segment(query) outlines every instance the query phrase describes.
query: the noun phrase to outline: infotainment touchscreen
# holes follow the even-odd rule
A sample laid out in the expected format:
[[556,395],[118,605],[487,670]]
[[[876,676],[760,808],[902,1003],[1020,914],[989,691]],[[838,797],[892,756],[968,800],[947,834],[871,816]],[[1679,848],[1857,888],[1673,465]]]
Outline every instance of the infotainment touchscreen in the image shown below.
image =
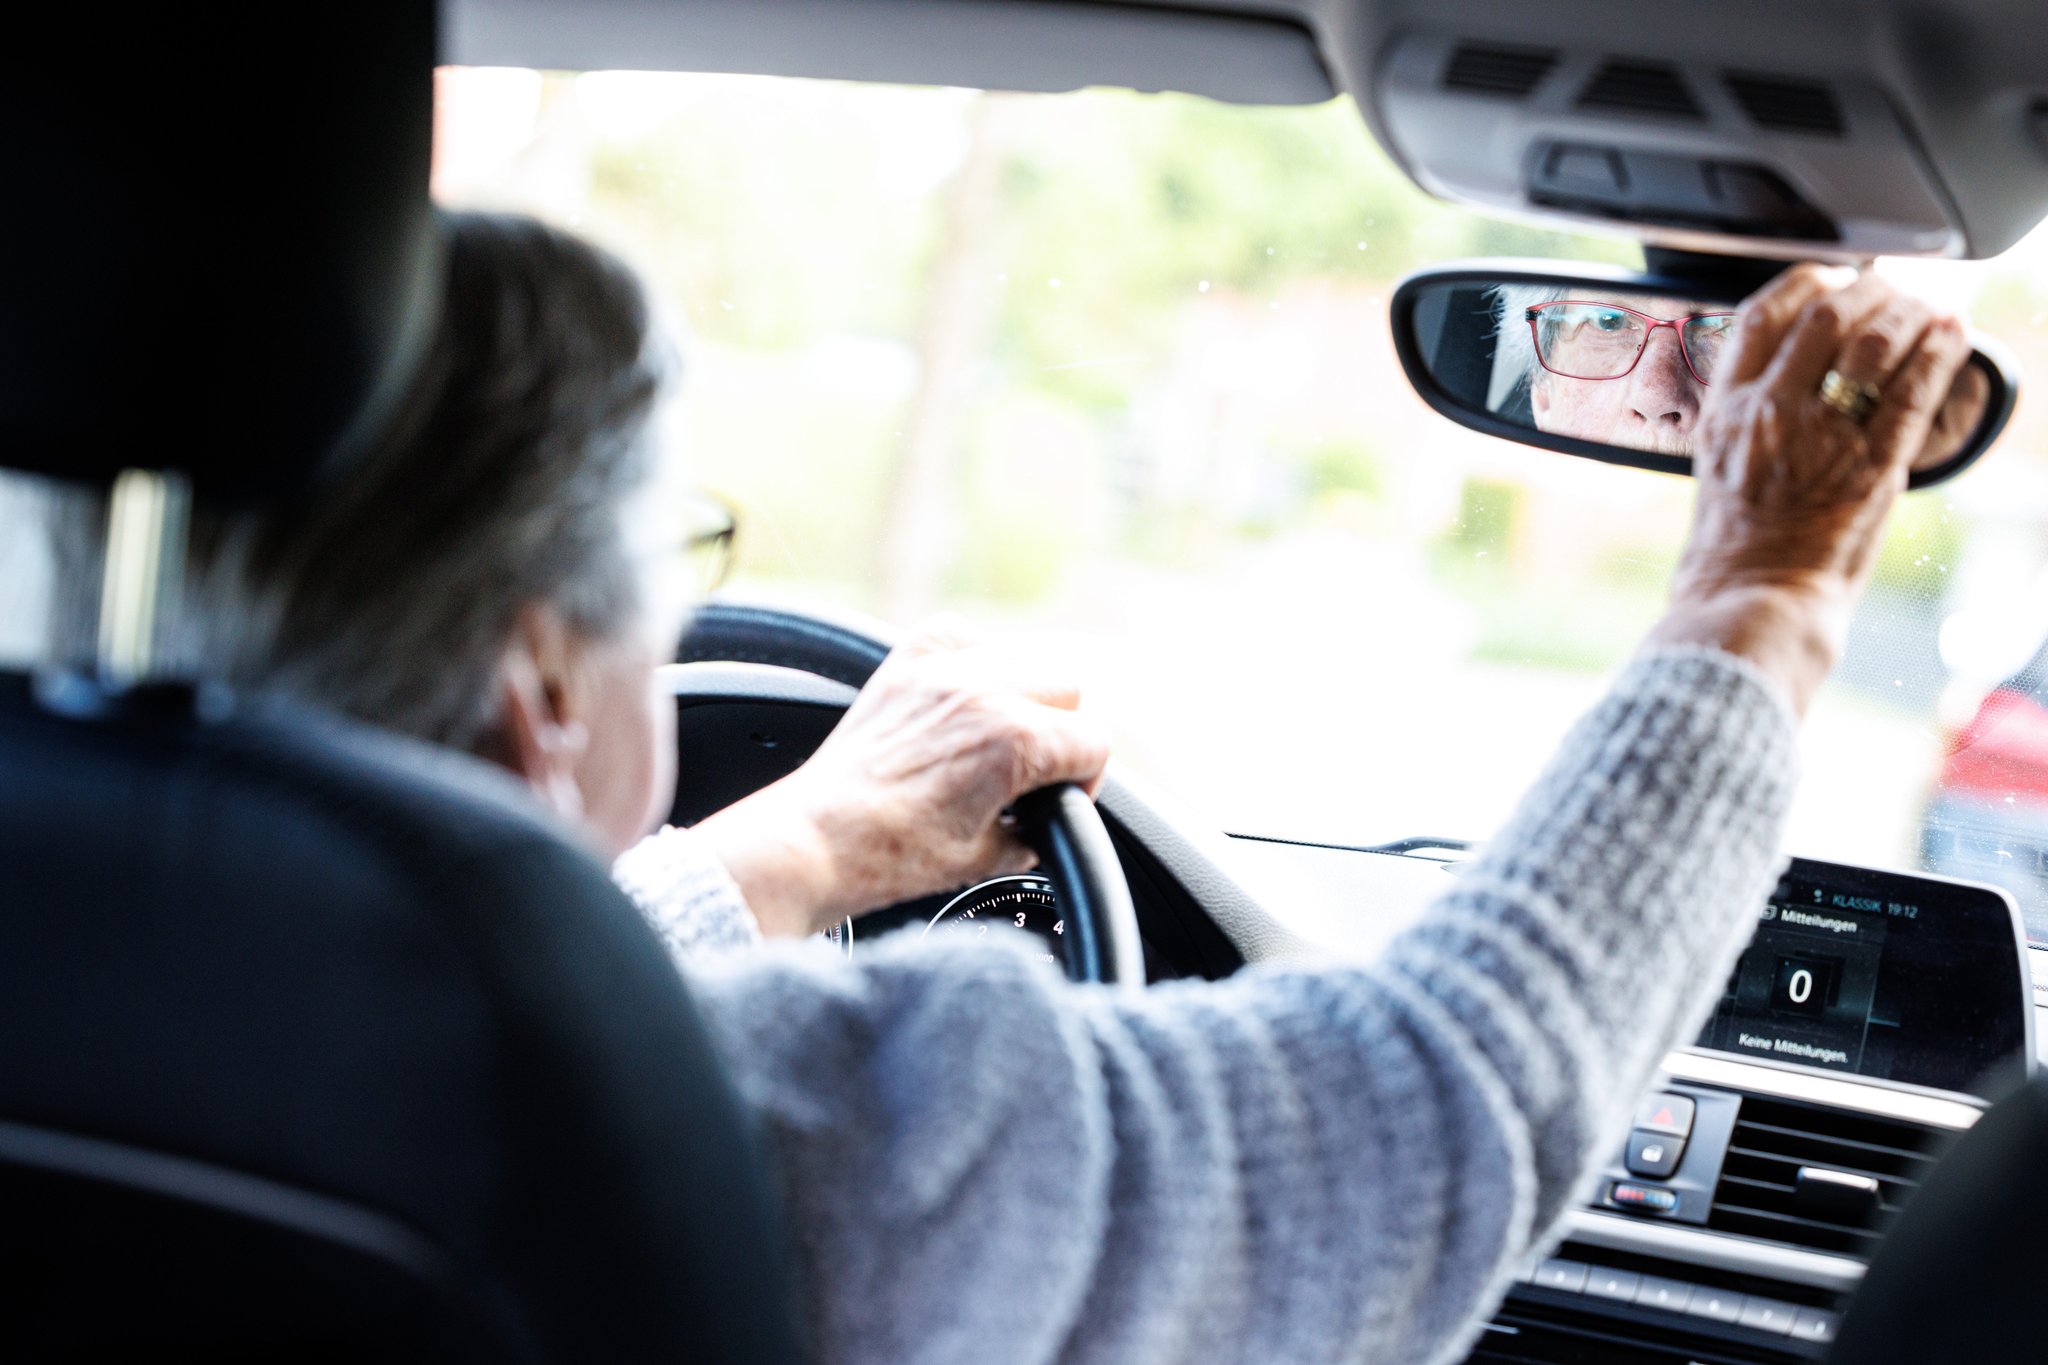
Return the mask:
[[2021,1081],[2031,1067],[2031,999],[2016,911],[2002,892],[1939,880],[1796,859],[1762,913],[1757,934],[1740,961],[1698,1045],[1728,1053],[1994,1097]]

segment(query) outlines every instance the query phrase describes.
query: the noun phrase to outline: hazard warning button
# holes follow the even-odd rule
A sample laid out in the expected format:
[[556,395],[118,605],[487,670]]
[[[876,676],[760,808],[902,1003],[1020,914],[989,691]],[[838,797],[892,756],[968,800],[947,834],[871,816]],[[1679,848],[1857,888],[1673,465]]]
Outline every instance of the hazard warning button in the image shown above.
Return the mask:
[[1695,1103],[1691,1098],[1668,1092],[1659,1092],[1650,1095],[1639,1105],[1633,1126],[1639,1132],[1644,1131],[1671,1136],[1682,1140],[1690,1136],[1695,1116]]

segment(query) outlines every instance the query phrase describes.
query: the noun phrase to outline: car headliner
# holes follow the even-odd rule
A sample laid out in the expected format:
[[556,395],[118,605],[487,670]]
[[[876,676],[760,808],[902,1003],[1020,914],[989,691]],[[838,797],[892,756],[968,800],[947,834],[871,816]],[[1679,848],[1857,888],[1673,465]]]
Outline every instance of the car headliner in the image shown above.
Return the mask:
[[[1601,146],[1767,166],[1843,225],[1837,247],[1797,246],[1801,254],[1858,255],[1887,250],[1984,257],[2005,249],[2048,211],[2048,25],[2033,7],[1996,0],[1862,0],[1792,5],[1773,0],[1648,4],[1635,0],[1136,0],[609,0],[445,0],[444,57],[455,64],[716,71],[1043,91],[1102,85],[1180,91],[1241,103],[1301,103],[1352,93],[1377,138],[1427,190],[1493,208],[1530,209],[1527,168],[1538,135],[1596,140]],[[1669,64],[1705,87],[1705,73],[1752,73],[1828,85],[1847,110],[1835,133],[1763,128],[1715,89],[1696,111],[1589,105],[1583,79],[1612,62]],[[1456,99],[1402,98],[1406,73],[1420,61],[1434,87],[1446,52],[1472,41],[1555,55],[1558,90],[1518,100],[1496,91]],[[1793,244],[1691,232],[1677,238],[1631,226],[1638,234],[1726,250],[1789,254]],[[1550,215],[1600,221],[1599,211]]]

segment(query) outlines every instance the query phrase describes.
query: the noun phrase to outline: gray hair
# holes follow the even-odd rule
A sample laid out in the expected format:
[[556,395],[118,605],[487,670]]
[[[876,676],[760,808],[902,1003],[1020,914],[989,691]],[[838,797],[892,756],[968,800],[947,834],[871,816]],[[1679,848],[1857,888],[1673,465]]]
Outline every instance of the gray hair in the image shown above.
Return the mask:
[[1543,373],[1538,360],[1533,335],[1525,317],[1527,308],[1566,298],[1570,292],[1565,286],[1530,284],[1500,284],[1487,292],[1496,312],[1494,362],[1488,390],[1488,409],[1498,412]]
[[[249,516],[194,515],[184,645],[205,673],[243,689],[279,691],[390,728],[457,747],[477,748],[497,718],[495,675],[523,607],[548,603],[582,637],[608,640],[638,621],[644,593],[621,524],[625,507],[655,474],[652,415],[676,367],[635,276],[615,258],[565,233],[522,217],[457,213],[443,216],[447,250],[440,319],[396,418],[371,453],[296,503]],[[74,516],[57,541],[75,552],[86,518]]]

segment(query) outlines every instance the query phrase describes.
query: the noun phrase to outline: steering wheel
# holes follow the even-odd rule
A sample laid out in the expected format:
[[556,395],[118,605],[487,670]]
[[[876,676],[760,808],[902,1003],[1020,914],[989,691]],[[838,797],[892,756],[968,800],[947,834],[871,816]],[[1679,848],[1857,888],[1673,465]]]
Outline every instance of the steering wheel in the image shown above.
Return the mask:
[[[1020,834],[1039,856],[1041,873],[1050,880],[1067,927],[1061,938],[1067,973],[1072,980],[1136,989],[1145,985],[1143,951],[1130,891],[1106,827],[1089,796],[1070,783],[1029,793],[1014,804]],[[858,689],[865,684],[889,652],[891,645],[866,630],[804,613],[743,603],[711,602],[698,609],[684,635],[676,657],[678,663],[729,661],[769,665],[805,672]]]

